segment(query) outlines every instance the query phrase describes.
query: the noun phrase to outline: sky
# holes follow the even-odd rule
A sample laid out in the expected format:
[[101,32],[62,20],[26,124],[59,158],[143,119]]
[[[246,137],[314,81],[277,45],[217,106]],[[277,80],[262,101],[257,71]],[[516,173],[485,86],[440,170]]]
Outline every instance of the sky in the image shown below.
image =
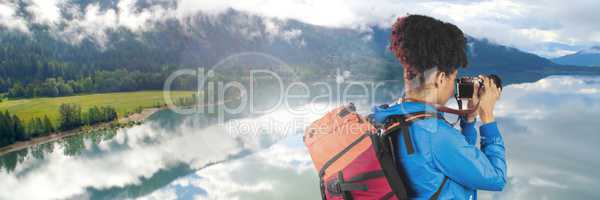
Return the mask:
[[[430,0],[420,1],[376,0],[371,1],[351,0],[262,0],[254,1],[250,0],[240,4],[233,3],[234,1],[219,1],[219,3],[190,3],[187,7],[206,6],[211,7],[226,6],[274,17],[298,19],[308,23],[326,26],[359,28],[372,25],[389,26],[397,16],[409,14],[424,14],[457,24],[466,33],[476,37],[487,38],[502,44],[513,46],[547,56],[555,56],[570,53],[574,50],[595,43],[600,43],[600,16],[597,12],[600,8],[600,1],[592,0],[577,0],[573,1],[555,0],[514,1],[502,0],[471,1],[467,0],[443,1]],[[554,48],[560,46],[552,43],[557,43],[581,47],[570,48],[566,47]]]
[[[600,44],[600,15],[596,14],[600,6],[600,0],[573,0],[569,1],[559,0],[485,0],[481,1],[461,0],[442,1],[432,0],[373,0],[369,1],[357,0],[214,0],[175,0],[174,6],[163,7],[161,3],[173,0],[120,0],[110,9],[104,9],[98,2],[88,4],[81,13],[74,14],[74,19],[65,20],[62,13],[78,10],[74,6],[59,0],[27,0],[24,10],[34,15],[30,20],[19,15],[19,8],[13,0],[0,0],[0,25],[27,32],[27,24],[36,23],[55,25],[63,23],[67,25],[67,31],[63,31],[63,36],[70,37],[69,33],[99,34],[98,29],[124,26],[134,30],[143,30],[149,21],[159,20],[172,17],[182,18],[198,12],[209,13],[218,13],[231,8],[264,16],[285,19],[296,19],[307,23],[331,27],[344,27],[364,29],[374,25],[389,27],[396,17],[408,14],[424,14],[457,24],[467,34],[480,38],[486,38],[498,43],[515,47],[547,57],[553,57],[573,53],[578,50]],[[138,2],[150,2],[151,6],[145,9],[137,9]]]

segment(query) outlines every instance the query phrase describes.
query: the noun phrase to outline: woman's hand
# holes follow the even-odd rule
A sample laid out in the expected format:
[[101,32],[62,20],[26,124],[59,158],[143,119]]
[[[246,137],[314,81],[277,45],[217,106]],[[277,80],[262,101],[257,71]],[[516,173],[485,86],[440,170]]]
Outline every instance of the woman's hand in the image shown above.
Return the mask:
[[483,80],[484,87],[482,93],[479,97],[480,102],[479,103],[479,108],[478,113],[481,119],[482,123],[489,123],[494,121],[495,119],[493,112],[495,105],[496,101],[499,99],[501,91],[489,77],[480,75],[479,77]]

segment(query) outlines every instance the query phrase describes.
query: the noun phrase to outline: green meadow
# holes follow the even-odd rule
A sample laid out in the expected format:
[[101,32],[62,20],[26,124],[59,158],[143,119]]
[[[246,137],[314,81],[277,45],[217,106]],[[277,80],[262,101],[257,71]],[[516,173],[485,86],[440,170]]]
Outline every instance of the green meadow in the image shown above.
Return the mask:
[[[154,106],[164,104],[163,91],[137,91],[135,92],[121,92],[111,93],[89,94],[83,95],[62,97],[42,98],[7,100],[0,102],[0,111],[8,110],[12,114],[16,114],[19,118],[25,122],[29,122],[34,117],[42,117],[46,114],[56,126],[59,121],[59,106],[64,103],[78,104],[82,107],[82,112],[86,112],[88,108],[95,106],[110,106],[116,109],[120,118],[127,113],[133,112],[139,107],[145,108]],[[196,93],[192,91],[171,91],[171,97],[175,102],[178,98],[191,96]]]

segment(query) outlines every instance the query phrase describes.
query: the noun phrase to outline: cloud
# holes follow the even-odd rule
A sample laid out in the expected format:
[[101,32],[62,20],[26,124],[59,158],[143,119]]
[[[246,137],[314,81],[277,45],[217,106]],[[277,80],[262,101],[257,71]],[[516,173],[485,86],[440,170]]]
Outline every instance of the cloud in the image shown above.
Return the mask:
[[595,122],[600,111],[600,94],[596,93],[595,89],[600,87],[600,78],[594,77],[551,76],[533,83],[527,83],[512,85],[505,88],[497,109],[498,123],[506,144],[510,182],[504,192],[500,193],[480,192],[482,199],[565,199],[569,198],[578,199],[595,199],[595,188],[600,187],[600,174],[592,166],[600,166],[600,161],[591,158],[595,157],[594,152],[599,151],[596,142],[600,137],[597,133],[598,126]]
[[[0,4],[0,24],[8,28],[24,32],[29,32],[28,26],[34,24],[48,25],[52,35],[67,42],[78,44],[85,39],[91,39],[104,48],[108,38],[108,32],[124,28],[138,35],[145,31],[152,30],[156,24],[168,20],[177,19],[181,21],[184,28],[197,25],[196,20],[211,20],[211,23],[222,23],[222,20],[230,20],[226,27],[241,38],[252,40],[263,37],[262,33],[267,33],[267,37],[272,41],[281,40],[303,47],[306,43],[302,38],[302,29],[287,29],[287,21],[274,18],[266,18],[261,15],[249,15],[242,12],[232,16],[224,16],[224,12],[230,12],[231,6],[216,6],[223,4],[218,2],[176,1],[177,3],[169,4],[170,0],[162,1],[150,1],[142,7],[137,0],[120,0],[115,2],[114,6],[107,6],[101,2],[94,2],[86,4],[78,4],[55,0],[33,0],[24,3],[23,7],[31,17],[29,21],[15,13],[19,6],[10,3]],[[201,13],[205,17],[195,18],[197,13]],[[204,27],[195,27],[200,31],[204,30]],[[227,19],[223,17],[232,17]]]
[[482,38],[488,38],[499,43],[508,45],[546,56],[555,56],[567,54],[573,52],[560,49],[549,51],[545,48],[544,43],[551,42],[588,46],[594,43],[600,43],[600,26],[597,22],[600,18],[596,13],[596,8],[600,7],[600,2],[588,0],[574,1],[547,0],[543,1],[508,1],[500,0],[478,1],[405,1],[378,0],[365,2],[356,0],[344,1],[339,0],[327,1],[319,1],[313,0],[305,1],[291,0],[285,1],[253,0],[240,2],[236,1],[223,1],[201,2],[185,0],[179,3],[186,6],[178,8],[178,13],[190,14],[197,10],[216,12],[230,7],[239,10],[282,19],[295,19],[313,24],[332,27],[341,27],[362,28],[373,25],[389,27],[396,17],[409,13],[430,15],[456,24],[468,34]]
[[[90,138],[83,140],[85,148],[81,156],[73,156],[65,155],[66,147],[58,144],[54,152],[47,153],[44,160],[35,159],[31,154],[10,173],[0,169],[0,199],[61,199],[73,197],[84,196],[89,187],[100,190],[115,187],[123,187],[135,184],[140,184],[142,178],[149,178],[162,169],[167,169],[181,163],[188,165],[193,169],[200,169],[210,163],[216,163],[226,160],[230,156],[235,155],[243,151],[257,151],[268,147],[287,135],[293,135],[301,132],[308,123],[323,113],[309,113],[302,115],[290,113],[285,110],[278,110],[268,114],[251,118],[235,119],[223,124],[204,126],[205,120],[202,116],[194,116],[186,118],[174,128],[161,127],[158,121],[146,123],[142,125],[118,130],[117,134],[110,140],[103,141],[98,144],[93,144]],[[242,190],[257,191],[270,188],[269,183],[254,187],[239,186]],[[275,151],[273,155],[262,155],[268,157],[273,156],[294,155],[285,151]],[[285,157],[281,162],[294,162]],[[304,161],[304,165],[310,165],[309,161]]]
[[[571,53],[573,49],[557,48],[553,49],[547,48],[546,43],[559,43],[576,46],[588,46],[600,43],[600,17],[596,10],[600,5],[600,1],[588,0],[566,1],[554,0],[532,1],[515,0],[511,1],[499,0],[473,1],[464,0],[456,1],[443,1],[429,0],[425,1],[407,0],[403,1],[381,0],[368,1],[352,0],[332,0],[328,1],[310,0],[258,0],[236,1],[232,0],[212,1],[177,0],[172,6],[164,6],[167,1],[151,1],[148,6],[141,9],[135,0],[119,0],[114,8],[101,7],[99,3],[92,3],[83,8],[84,13],[77,14],[79,9],[69,9],[78,5],[56,0],[31,0],[26,9],[34,15],[33,23],[52,24],[64,23],[68,26],[65,36],[91,35],[102,39],[101,29],[124,27],[137,31],[147,28],[148,22],[174,18],[183,19],[199,12],[207,14],[219,14],[231,8],[265,17],[273,17],[279,19],[294,19],[312,24],[331,27],[346,27],[364,30],[373,25],[389,27],[396,17],[409,13],[428,15],[455,23],[468,34],[481,38],[487,38],[499,43],[512,46],[545,56],[553,57]],[[16,4],[9,3],[0,3],[0,25],[23,31],[27,31],[27,21],[15,14]],[[72,20],[64,20],[60,10],[77,17]]]
[[[600,163],[595,157],[599,149],[597,143],[599,139],[596,122],[599,110],[600,94],[580,93],[581,89],[600,87],[600,77],[582,77],[554,76],[532,83],[512,85],[505,87],[502,98],[498,103],[498,123],[507,148],[508,174],[508,184],[503,192],[494,192],[478,191],[479,199],[485,200],[568,199],[598,199],[596,190],[600,185],[600,174],[596,170]],[[150,198],[175,193],[176,188],[189,187],[207,192],[195,195],[195,199],[252,199],[319,199],[317,178],[308,153],[299,135],[291,135],[269,148],[247,157],[237,160],[222,163],[202,169],[190,175],[181,178],[143,198]],[[286,188],[295,188],[293,192],[287,191]],[[568,99],[554,99],[567,96]]]
[[[213,199],[306,199],[307,194],[319,199],[317,178],[310,157],[300,138],[305,127],[331,107],[317,105],[307,105],[306,109],[314,112],[299,115],[280,110],[266,115],[229,121],[223,126],[202,126],[202,118],[191,117],[172,128],[160,127],[161,120],[118,131],[114,138],[95,144],[86,140],[82,156],[65,156],[62,147],[46,155],[46,159],[39,160],[29,156],[10,173],[0,170],[0,199],[25,199],[87,197],[86,188],[105,189],[147,184],[141,177],[150,178],[162,169],[168,169],[182,162],[197,171],[178,179],[143,198],[158,199],[188,198]],[[549,199],[598,199],[596,190],[600,187],[599,159],[595,159],[599,140],[597,120],[600,109],[600,94],[593,92],[580,92],[600,87],[600,77],[582,77],[554,76],[532,83],[510,85],[505,88],[496,113],[499,126],[505,140],[507,154],[509,183],[504,192],[479,192],[481,199],[538,199],[542,193]],[[245,149],[257,152],[239,159],[227,160],[227,156],[241,152]],[[223,161],[209,166],[205,164]],[[358,106],[368,110],[369,106]]]
[[30,6],[26,8],[29,12],[33,13],[34,21],[41,24],[53,24],[58,22],[61,18],[61,14],[59,8],[59,4],[58,0],[32,0]]
[[297,142],[301,141],[300,135],[292,135],[272,146],[257,153],[242,159],[229,161],[208,167],[174,181],[167,186],[140,199],[156,199],[156,197],[165,196],[173,194],[177,188],[187,188],[187,191],[196,191],[193,199],[255,199],[259,200],[266,199],[314,199],[319,197],[316,173],[313,169],[313,165],[306,148]]
[[550,187],[562,189],[567,189],[568,187],[567,185],[561,184],[557,182],[548,180],[538,177],[532,177],[534,178],[530,179],[528,183],[533,186],[544,187]]
[[[117,3],[116,9],[101,9],[100,3],[92,4],[86,6],[83,13],[78,12],[76,5],[66,5],[64,6],[69,13],[74,15],[74,19],[68,20],[63,19],[61,22],[64,27],[58,26],[52,26],[56,34],[62,38],[69,38],[69,41],[77,43],[85,38],[90,36],[102,45],[107,41],[106,34],[106,30],[114,30],[120,27],[124,27],[134,32],[138,32],[151,29],[154,22],[165,20],[173,17],[171,13],[163,7],[159,5],[154,5],[144,9],[140,10],[136,7],[135,0],[122,0]],[[36,16],[41,14],[39,12]]]
[[25,20],[21,18],[16,15],[16,5],[10,2],[0,2],[0,27],[4,26],[5,27],[11,29],[13,29],[24,32],[28,32],[27,24],[26,24]]

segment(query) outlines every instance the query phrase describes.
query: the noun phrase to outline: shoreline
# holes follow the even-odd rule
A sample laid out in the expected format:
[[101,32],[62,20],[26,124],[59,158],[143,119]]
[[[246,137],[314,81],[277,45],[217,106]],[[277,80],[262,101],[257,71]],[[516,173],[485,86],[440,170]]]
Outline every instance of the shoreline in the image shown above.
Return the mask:
[[[64,131],[55,132],[49,135],[40,137],[33,138],[29,140],[25,141],[20,141],[4,147],[0,147],[0,156],[3,156],[7,154],[12,152],[17,151],[31,147],[36,145],[43,144],[60,140],[69,137],[84,133],[91,130],[96,130],[104,128],[110,128],[113,122],[107,122],[105,123],[101,123],[90,126],[83,126],[75,129]],[[167,107],[159,107],[157,108],[147,108],[143,109],[141,113],[133,113],[126,117],[122,117],[116,120],[117,124],[128,124],[131,122],[142,122],[155,113],[162,110]]]

